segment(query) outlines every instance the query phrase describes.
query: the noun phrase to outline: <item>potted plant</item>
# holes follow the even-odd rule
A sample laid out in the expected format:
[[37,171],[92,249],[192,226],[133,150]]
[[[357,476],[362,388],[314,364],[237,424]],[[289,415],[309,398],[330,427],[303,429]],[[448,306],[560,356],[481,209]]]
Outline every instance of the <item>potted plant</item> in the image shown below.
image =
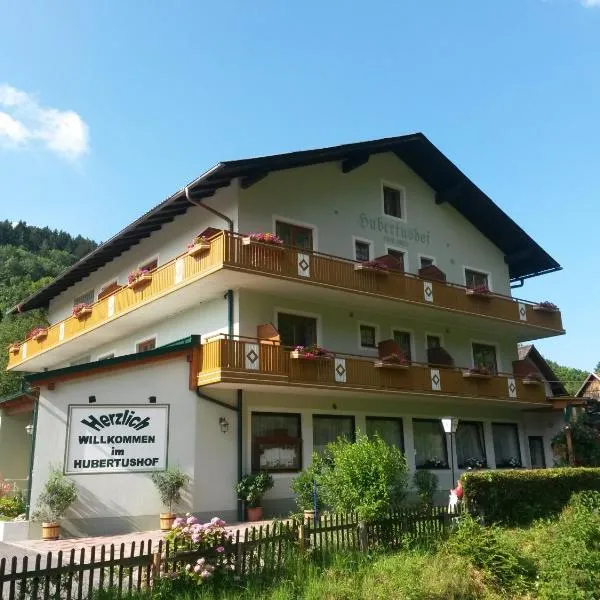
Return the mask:
[[265,233],[251,233],[247,236],[243,237],[242,242],[243,245],[249,245],[253,243],[253,242],[271,245],[272,246],[279,247],[283,246],[283,240],[273,233],[267,232]]
[[303,359],[307,360],[324,359],[329,359],[332,357],[332,353],[317,344],[315,344],[308,346],[297,346],[290,353],[290,359]]
[[210,249],[210,244],[206,237],[199,234],[194,237],[191,243],[187,245],[187,254],[190,256],[195,257],[204,252]]
[[375,362],[375,368],[387,368],[404,369],[408,369],[410,365],[408,358],[405,353],[393,352],[381,360]]
[[181,500],[181,491],[189,482],[190,478],[178,467],[170,467],[163,471],[153,473],[151,478],[157,489],[160,497],[161,502],[168,512],[160,513],[160,528],[164,531],[170,530],[176,515],[172,511],[174,506],[178,504]]
[[34,340],[38,341],[42,341],[47,337],[48,333],[48,329],[43,327],[36,327],[30,331],[27,337]]
[[470,296],[478,297],[483,298],[487,298],[491,296],[491,291],[486,284],[478,285],[473,287],[466,290],[466,294]]
[[152,281],[152,274],[146,269],[137,269],[129,274],[128,279],[128,286],[132,289],[136,290],[149,283]]
[[468,378],[472,378],[489,379],[491,376],[490,370],[486,367],[479,364],[478,366],[470,368],[464,371],[463,372],[463,377]]
[[263,509],[261,505],[262,499],[265,493],[273,487],[274,483],[273,477],[265,471],[246,475],[240,480],[236,486],[236,491],[238,498],[244,501],[247,511],[247,519],[252,522],[260,520],[263,515]]
[[370,260],[357,263],[354,266],[354,270],[357,271],[371,272],[383,275],[387,275],[389,271],[389,267],[384,262],[377,260]]
[[549,301],[543,301],[533,306],[533,310],[543,312],[554,313],[559,311],[559,307],[555,304]]
[[42,540],[58,540],[60,533],[60,521],[68,509],[77,498],[77,490],[74,482],[66,477],[59,468],[52,467],[49,473],[48,478],[43,490],[40,494],[37,501],[36,509],[31,518],[36,521],[41,521],[42,529]]
[[80,320],[88,316],[92,313],[92,306],[86,303],[78,303],[73,307],[72,311],[72,315],[76,318]]

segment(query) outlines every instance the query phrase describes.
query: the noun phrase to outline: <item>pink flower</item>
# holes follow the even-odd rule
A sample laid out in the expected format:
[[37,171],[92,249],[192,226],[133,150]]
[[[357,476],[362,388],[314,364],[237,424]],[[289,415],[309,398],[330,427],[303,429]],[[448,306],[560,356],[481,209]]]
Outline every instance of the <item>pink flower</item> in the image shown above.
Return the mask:
[[197,564],[194,567],[194,572],[198,573],[202,571],[203,567],[201,565]]
[[199,522],[197,518],[193,516],[189,516],[191,517],[188,517],[186,522],[188,526],[189,525],[193,525],[198,523]]
[[205,570],[200,573],[200,577],[201,577],[204,579],[206,579],[211,576],[211,572],[207,570]]
[[185,569],[186,571],[190,571],[192,569],[192,565],[190,564],[186,564]]
[[205,558],[199,558],[197,561],[197,565],[203,566],[204,565],[206,561]]
[[216,552],[221,553],[223,553],[225,550],[226,549],[222,546],[220,546],[216,548]]
[[199,534],[193,534],[191,538],[193,543],[197,544],[200,541],[201,537]]

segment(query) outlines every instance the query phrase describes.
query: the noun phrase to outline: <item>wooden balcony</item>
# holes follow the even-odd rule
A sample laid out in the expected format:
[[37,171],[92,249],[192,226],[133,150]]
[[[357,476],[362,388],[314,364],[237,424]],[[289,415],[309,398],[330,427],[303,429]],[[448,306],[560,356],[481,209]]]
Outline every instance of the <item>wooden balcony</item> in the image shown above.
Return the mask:
[[280,386],[329,390],[429,396],[473,398],[515,404],[549,406],[543,385],[526,385],[512,374],[500,374],[483,378],[466,378],[464,369],[413,363],[407,367],[379,366],[376,358],[334,353],[330,359],[297,359],[291,357],[291,349],[251,338],[233,338],[222,336],[204,344],[200,349],[198,386],[224,384],[235,387],[257,385]]
[[[199,301],[194,295],[212,286],[216,298],[225,290],[240,286],[298,297],[301,293],[318,301],[339,301],[351,298],[367,310],[366,298],[373,298],[373,310],[397,310],[399,301],[415,319],[436,312],[438,318],[482,319],[515,328],[519,342],[564,333],[560,313],[539,310],[535,304],[495,294],[483,298],[467,294],[466,287],[440,281],[431,281],[414,275],[396,271],[356,270],[356,261],[290,247],[278,247],[257,243],[245,244],[243,235],[221,232],[211,238],[208,248],[194,256],[186,252],[152,272],[151,281],[134,289],[126,286],[104,296],[92,305],[91,313],[81,318],[70,317],[49,327],[45,339],[28,339],[9,350],[8,369],[40,370],[77,356],[90,349],[123,336],[131,329],[142,326],[130,318],[109,330],[105,326],[126,315],[169,297],[172,303],[164,309],[145,309],[152,313],[143,324],[167,318],[175,308],[181,310]],[[32,360],[58,348],[65,348],[56,359]],[[95,343],[89,334],[101,329],[103,333]],[[80,343],[66,346],[86,335],[87,347]],[[188,294],[185,299],[181,291],[188,287]],[[201,280],[200,286],[192,287]]]

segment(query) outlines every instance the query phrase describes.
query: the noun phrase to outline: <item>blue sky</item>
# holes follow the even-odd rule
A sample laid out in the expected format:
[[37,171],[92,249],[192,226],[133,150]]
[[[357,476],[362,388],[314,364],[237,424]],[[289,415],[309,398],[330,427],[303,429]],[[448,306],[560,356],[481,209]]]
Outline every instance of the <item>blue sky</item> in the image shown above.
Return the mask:
[[145,1],[61,2],[0,0],[0,86],[0,185],[0,218],[20,219],[104,240],[218,161],[422,131],[564,266],[564,271],[529,281],[517,294],[532,300],[550,299],[562,307],[567,336],[537,343],[543,353],[565,364],[591,369],[600,358],[597,309],[599,289],[596,205],[600,197],[600,0],[409,0],[356,2],[326,1]]

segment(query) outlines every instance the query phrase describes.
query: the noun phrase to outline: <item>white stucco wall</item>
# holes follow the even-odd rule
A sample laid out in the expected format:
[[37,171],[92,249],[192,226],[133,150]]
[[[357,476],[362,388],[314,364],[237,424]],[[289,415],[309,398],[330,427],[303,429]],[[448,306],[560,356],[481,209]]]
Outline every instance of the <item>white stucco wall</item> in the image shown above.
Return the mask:
[[[508,269],[502,252],[449,204],[436,205],[434,191],[393,153],[370,156],[368,163],[347,174],[342,173],[339,162],[331,163],[269,173],[267,177],[246,190],[240,190],[239,229],[244,232],[259,231],[273,231],[275,217],[302,225],[314,227],[315,249],[321,252],[354,259],[354,236],[374,242],[374,257],[385,254],[387,245],[408,251],[408,271],[415,273],[419,266],[419,254],[433,257],[441,270],[445,272],[449,281],[464,284],[464,266],[491,273],[490,287],[496,292],[510,294]],[[382,181],[403,186],[406,191],[406,223],[383,215]],[[407,230],[406,239],[391,232],[390,227],[397,223]],[[413,233],[416,228],[419,233],[419,242],[415,241]],[[383,230],[387,222],[388,234]]]
[[6,480],[14,480],[20,489],[26,489],[29,470],[29,464],[32,439],[25,429],[32,421],[32,413],[28,412],[24,414],[14,415],[7,415],[0,408],[0,473]]

